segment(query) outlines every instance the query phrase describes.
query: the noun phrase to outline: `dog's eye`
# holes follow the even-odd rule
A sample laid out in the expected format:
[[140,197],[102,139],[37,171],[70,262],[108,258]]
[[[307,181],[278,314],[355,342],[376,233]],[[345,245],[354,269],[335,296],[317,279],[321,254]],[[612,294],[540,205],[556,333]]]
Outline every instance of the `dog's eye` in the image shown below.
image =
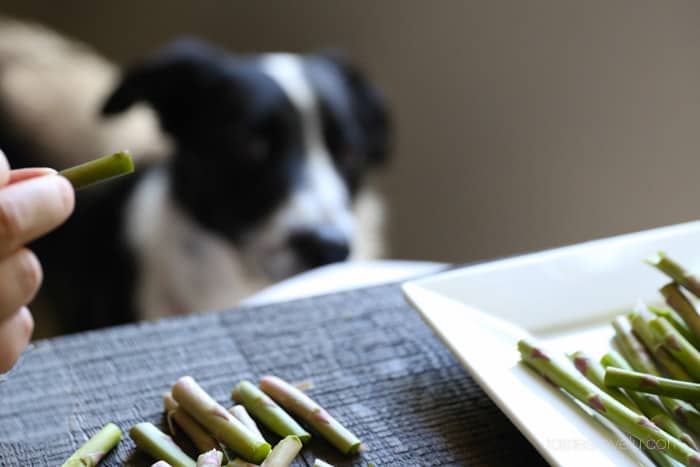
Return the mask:
[[265,162],[269,156],[270,148],[269,142],[263,137],[253,137],[248,141],[246,155],[247,160],[252,163],[256,163],[256,164]]

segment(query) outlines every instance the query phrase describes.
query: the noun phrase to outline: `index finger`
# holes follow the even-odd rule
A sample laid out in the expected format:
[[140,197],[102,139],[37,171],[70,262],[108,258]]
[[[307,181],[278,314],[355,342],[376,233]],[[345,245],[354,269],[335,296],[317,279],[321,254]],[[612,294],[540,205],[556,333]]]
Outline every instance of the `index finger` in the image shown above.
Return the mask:
[[57,175],[32,178],[4,187],[0,190],[0,259],[16,250],[23,245],[46,233],[65,221],[72,211],[74,200],[72,187],[66,179]]
[[8,184],[10,177],[10,170],[9,163],[3,151],[0,148],[0,188]]

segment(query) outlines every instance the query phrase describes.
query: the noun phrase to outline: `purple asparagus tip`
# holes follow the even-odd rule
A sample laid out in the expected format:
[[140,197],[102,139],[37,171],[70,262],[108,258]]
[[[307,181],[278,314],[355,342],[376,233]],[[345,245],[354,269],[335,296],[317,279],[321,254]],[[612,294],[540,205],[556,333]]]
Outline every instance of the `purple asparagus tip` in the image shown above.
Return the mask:
[[574,359],[574,364],[578,371],[585,375],[589,366],[589,359],[586,357],[579,356]]
[[600,412],[606,412],[606,410],[599,395],[596,394],[596,395],[589,397],[588,400],[589,405],[594,408]]
[[314,412],[311,416],[315,419],[321,422],[326,424],[330,424],[330,418],[327,412],[323,409],[318,409],[318,410]]
[[531,358],[536,359],[542,359],[547,361],[551,360],[550,359],[546,353],[545,353],[540,348],[534,347],[531,353]]
[[673,410],[675,415],[683,424],[687,423],[687,418],[685,413],[682,407],[677,407]]
[[700,455],[699,455],[695,454],[697,455],[692,455],[688,460],[688,465],[691,466],[700,466]]
[[220,406],[216,405],[211,411],[213,415],[228,421],[232,416],[224,409]]
[[674,335],[668,335],[666,339],[666,344],[673,350],[678,351],[682,350],[680,344]]
[[637,423],[642,426],[645,426],[651,428],[658,431],[658,427],[646,417],[642,416],[638,421]]
[[657,378],[654,377],[650,375],[644,375],[646,376],[642,376],[640,382],[640,386],[655,387],[660,385],[660,383]]

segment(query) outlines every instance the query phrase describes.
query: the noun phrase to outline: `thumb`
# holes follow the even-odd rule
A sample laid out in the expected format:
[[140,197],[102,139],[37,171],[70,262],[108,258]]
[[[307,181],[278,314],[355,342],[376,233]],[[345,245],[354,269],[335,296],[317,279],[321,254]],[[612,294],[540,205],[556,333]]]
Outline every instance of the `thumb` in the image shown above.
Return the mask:
[[40,176],[55,174],[57,173],[56,170],[49,168],[25,168],[23,169],[19,169],[11,170],[8,184],[10,184],[33,178]]

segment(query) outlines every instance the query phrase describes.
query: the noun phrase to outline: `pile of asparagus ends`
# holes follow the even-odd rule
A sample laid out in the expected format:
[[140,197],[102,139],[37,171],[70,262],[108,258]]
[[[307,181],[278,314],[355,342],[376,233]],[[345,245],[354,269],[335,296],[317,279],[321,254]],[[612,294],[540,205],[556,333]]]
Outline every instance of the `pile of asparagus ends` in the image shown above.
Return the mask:
[[[319,434],[344,454],[353,455],[360,451],[361,441],[300,389],[275,376],[261,377],[259,387],[247,381],[242,381],[233,389],[232,399],[239,404],[227,409],[214,400],[192,377],[186,376],[179,379],[163,397],[167,423],[171,435],[182,434],[189,438],[199,454],[196,461],[181,448],[174,439],[151,423],[143,422],[132,427],[128,433],[137,446],[157,461],[151,467],[288,467],[313,436],[288,413],[295,415],[308,427]],[[122,431],[110,422],[81,447],[64,463],[63,467],[94,467],[121,441]],[[268,431],[281,439],[274,447],[269,444],[258,427],[256,418]],[[316,459],[312,467],[333,467],[320,459]]]
[[670,309],[661,309],[640,303],[628,314],[617,317],[612,324],[615,331],[610,351],[597,361],[580,350],[568,356],[568,360],[551,354],[533,339],[523,339],[517,344],[522,361],[569,395],[610,421],[626,434],[637,440],[637,444],[657,466],[700,466],[700,453],[698,449],[700,434],[700,317],[690,296],[700,299],[700,280],[663,253],[645,261],[672,279],[660,291]]
[[[170,435],[166,434],[150,423],[139,423],[130,430],[130,435],[138,447],[157,460],[153,467],[218,467],[223,464],[229,467],[289,467],[304,445],[311,440],[311,434],[289,414],[295,415],[308,427],[319,434],[346,455],[352,455],[360,451],[361,441],[299,389],[277,377],[267,376],[261,379],[259,387],[247,381],[242,381],[233,389],[232,399],[239,404],[227,410],[204,391],[192,377],[186,376],[179,379],[163,399],[169,430],[173,436],[178,430],[189,438],[200,454],[196,461],[185,453]],[[255,420],[259,422],[271,433],[282,438],[273,448],[265,439]],[[318,458],[314,465],[320,467],[329,466]]]

